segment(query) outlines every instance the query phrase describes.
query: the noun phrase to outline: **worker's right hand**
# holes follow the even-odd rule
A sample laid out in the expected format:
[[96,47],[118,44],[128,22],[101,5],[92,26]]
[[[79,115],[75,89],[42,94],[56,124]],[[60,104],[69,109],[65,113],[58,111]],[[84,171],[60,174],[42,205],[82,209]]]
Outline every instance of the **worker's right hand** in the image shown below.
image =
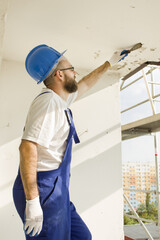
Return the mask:
[[43,212],[40,204],[39,197],[39,196],[31,200],[26,200],[25,218],[25,222],[24,227],[26,234],[27,234],[31,236],[39,235],[42,229],[43,219]]
[[125,50],[123,51],[118,51],[114,52],[114,53],[110,59],[109,62],[112,68],[112,66],[113,66],[122,60],[126,57],[127,57],[128,53],[124,51],[127,51]]

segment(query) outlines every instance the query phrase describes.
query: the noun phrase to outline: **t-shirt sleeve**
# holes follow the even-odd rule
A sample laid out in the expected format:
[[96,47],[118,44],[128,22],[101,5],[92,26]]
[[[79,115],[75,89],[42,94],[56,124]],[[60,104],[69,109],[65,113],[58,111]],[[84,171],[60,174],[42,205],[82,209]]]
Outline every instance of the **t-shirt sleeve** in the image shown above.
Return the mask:
[[78,93],[78,91],[75,92],[70,94],[67,100],[67,105],[69,106],[76,100]]
[[40,100],[33,102],[30,108],[27,118],[23,134],[22,139],[29,140],[38,143],[38,144],[47,148],[49,147],[51,139],[52,139],[55,132],[56,124],[55,102],[51,99],[47,99],[42,97]]

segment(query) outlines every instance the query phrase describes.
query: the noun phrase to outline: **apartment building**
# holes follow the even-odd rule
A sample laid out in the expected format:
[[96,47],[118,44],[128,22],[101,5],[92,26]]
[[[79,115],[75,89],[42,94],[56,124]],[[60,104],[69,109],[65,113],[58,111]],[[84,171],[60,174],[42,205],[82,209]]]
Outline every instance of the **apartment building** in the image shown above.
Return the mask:
[[[125,162],[122,164],[123,170],[123,189],[132,189],[151,190],[156,190],[156,180],[155,167],[155,163],[153,162]],[[134,208],[137,209],[140,203],[145,203],[146,193],[142,192],[137,192],[124,190],[125,195],[127,196],[131,203]],[[125,200],[124,203],[124,209],[127,213],[130,210],[128,205]],[[156,201],[156,197],[154,193],[151,193],[151,202],[155,202]]]

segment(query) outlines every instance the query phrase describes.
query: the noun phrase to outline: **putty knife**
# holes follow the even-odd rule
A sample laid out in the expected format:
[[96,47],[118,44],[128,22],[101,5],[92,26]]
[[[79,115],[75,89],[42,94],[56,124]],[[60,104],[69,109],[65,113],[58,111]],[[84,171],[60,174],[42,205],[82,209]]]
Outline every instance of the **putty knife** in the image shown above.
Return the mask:
[[126,56],[131,52],[136,50],[142,47],[142,43],[138,43],[134,45],[131,49],[127,50],[123,50],[120,55],[121,55],[125,54]]

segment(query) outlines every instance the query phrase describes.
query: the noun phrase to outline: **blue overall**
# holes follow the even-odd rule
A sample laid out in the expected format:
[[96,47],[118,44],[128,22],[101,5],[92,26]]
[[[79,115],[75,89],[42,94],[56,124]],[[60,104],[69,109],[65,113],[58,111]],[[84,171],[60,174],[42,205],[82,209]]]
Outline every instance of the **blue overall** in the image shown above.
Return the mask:
[[[67,144],[63,160],[61,164],[58,169],[49,171],[37,172],[37,182],[39,190],[40,200],[41,206],[43,210],[43,227],[41,232],[38,236],[32,237],[26,234],[26,240],[92,240],[91,234],[89,230],[83,221],[78,214],[72,202],[70,202],[69,191],[70,172],[70,168],[72,148],[72,140],[74,137],[75,143],[78,143],[79,141],[74,125],[72,118],[72,114],[70,110],[65,110],[68,121],[70,125],[70,129],[67,141]],[[20,174],[20,171],[19,171],[13,187],[13,197],[16,208],[24,224],[25,221],[25,213],[26,201],[23,187]]]

